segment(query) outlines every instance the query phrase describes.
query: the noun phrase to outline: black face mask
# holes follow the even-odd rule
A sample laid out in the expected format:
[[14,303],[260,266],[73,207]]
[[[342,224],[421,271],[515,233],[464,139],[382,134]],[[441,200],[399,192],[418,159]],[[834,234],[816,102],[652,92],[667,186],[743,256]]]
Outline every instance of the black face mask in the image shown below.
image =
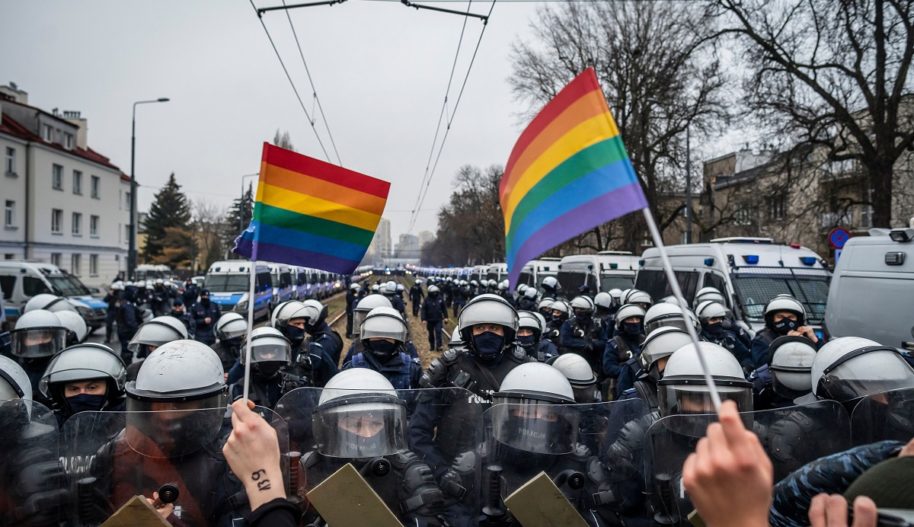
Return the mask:
[[535,335],[526,335],[524,336],[518,336],[517,339],[518,344],[519,344],[528,351],[532,349],[536,343]]
[[713,324],[709,324],[705,325],[704,326],[705,331],[710,335],[717,337],[722,336],[724,332],[724,328],[721,323],[717,323]]
[[500,355],[504,346],[504,337],[492,332],[486,332],[473,337],[473,342],[476,353],[479,358],[486,360],[493,360]]
[[797,321],[789,319],[783,319],[779,322],[774,324],[774,331],[779,334],[784,335],[793,330],[797,329],[798,325],[799,325]]
[[201,299],[201,303],[204,307],[208,308],[210,304],[210,300],[209,297],[202,297]]
[[622,332],[630,336],[636,336],[642,334],[642,327],[640,323],[622,323]]
[[289,339],[293,347],[297,349],[302,343],[305,337],[305,330],[292,325],[287,325],[284,332],[286,337]]
[[256,373],[262,378],[269,379],[275,376],[286,363],[282,361],[266,361],[254,363],[252,366]]
[[397,354],[400,345],[396,342],[390,342],[383,340],[379,340],[373,341],[367,340],[364,344],[367,351],[368,351],[380,359],[386,360]]
[[72,414],[85,411],[100,411],[105,405],[107,401],[107,395],[80,394],[75,396],[66,398],[67,404]]
[[575,314],[575,319],[578,323],[583,325],[587,323],[591,318],[592,317],[588,314]]

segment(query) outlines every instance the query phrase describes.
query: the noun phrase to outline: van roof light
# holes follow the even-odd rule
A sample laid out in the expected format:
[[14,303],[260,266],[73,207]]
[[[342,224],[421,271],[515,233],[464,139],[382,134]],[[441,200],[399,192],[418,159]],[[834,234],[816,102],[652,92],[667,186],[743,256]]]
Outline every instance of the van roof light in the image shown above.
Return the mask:
[[816,257],[810,256],[802,256],[798,258],[802,264],[808,266],[813,266],[816,262]]
[[759,255],[750,255],[746,254],[748,255],[743,255],[743,258],[746,264],[753,265],[757,264],[759,261]]

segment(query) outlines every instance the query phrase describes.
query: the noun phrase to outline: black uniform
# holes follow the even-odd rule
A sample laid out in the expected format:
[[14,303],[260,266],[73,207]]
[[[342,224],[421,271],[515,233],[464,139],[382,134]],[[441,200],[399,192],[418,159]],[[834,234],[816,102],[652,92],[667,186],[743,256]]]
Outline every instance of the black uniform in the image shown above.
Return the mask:
[[[208,345],[212,345],[216,340],[214,329],[221,313],[219,306],[207,298],[203,298],[193,306],[193,316],[196,329],[194,339]],[[206,319],[209,319],[208,324]]]

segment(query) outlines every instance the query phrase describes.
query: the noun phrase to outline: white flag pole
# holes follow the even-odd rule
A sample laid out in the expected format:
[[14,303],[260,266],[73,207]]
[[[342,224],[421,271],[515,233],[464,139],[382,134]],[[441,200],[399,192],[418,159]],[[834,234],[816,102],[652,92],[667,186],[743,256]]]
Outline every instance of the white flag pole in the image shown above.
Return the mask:
[[250,263],[250,269],[248,305],[248,314],[245,359],[243,391],[243,399],[247,402],[249,393],[251,354],[251,335],[253,328],[254,317],[255,299],[256,265],[256,239],[253,250],[253,258]]
[[648,207],[642,209],[653,241],[660,254],[666,276],[673,294],[680,304],[685,320],[685,326],[693,344],[708,387],[712,402],[716,413],[720,413],[721,400],[715,383],[706,362],[700,347],[697,332],[684,312],[688,307],[676,278],[658,229],[650,210]]

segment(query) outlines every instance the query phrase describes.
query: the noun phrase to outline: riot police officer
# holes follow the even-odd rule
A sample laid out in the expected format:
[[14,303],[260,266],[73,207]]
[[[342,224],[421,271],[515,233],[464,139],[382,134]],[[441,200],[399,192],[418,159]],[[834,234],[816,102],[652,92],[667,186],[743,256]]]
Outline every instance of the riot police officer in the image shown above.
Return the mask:
[[614,331],[614,315],[618,308],[614,303],[613,297],[608,292],[601,292],[596,294],[593,300],[595,308],[595,318],[599,320],[603,333],[602,337],[604,341],[612,338]]
[[614,398],[618,398],[623,392],[632,387],[638,370],[638,361],[641,351],[641,346],[644,340],[643,323],[645,312],[640,306],[631,304],[620,307],[616,314],[616,332],[614,337],[607,341],[602,358],[603,373],[609,381],[610,390]]
[[203,289],[200,294],[200,298],[193,310],[193,316],[195,324],[195,330],[194,339],[208,345],[212,345],[216,339],[214,329],[221,313],[219,306],[210,300],[210,293],[208,289]]
[[[212,347],[219,357],[225,372],[230,373],[240,359],[242,350],[242,339],[247,335],[247,322],[241,314],[232,312],[228,312],[220,316],[216,324],[215,333],[218,340]],[[238,379],[228,379],[227,383],[232,384]]]
[[308,299],[303,302],[304,307],[312,307],[320,313],[317,318],[311,317],[307,318],[305,329],[311,343],[320,345],[335,364],[339,364],[342,353],[343,340],[341,336],[335,331],[330,326],[327,322],[328,310],[327,306],[315,299]]
[[571,306],[563,299],[558,299],[552,301],[549,307],[551,312],[549,317],[547,317],[547,326],[545,332],[546,337],[550,340],[561,350],[561,329],[564,324],[571,316]]
[[567,378],[573,389],[575,402],[581,404],[587,404],[600,402],[602,398],[600,391],[598,379],[589,363],[582,356],[572,353],[560,355],[550,364],[560,371]]
[[447,309],[437,286],[431,285],[428,289],[428,294],[421,308],[421,320],[425,322],[428,335],[429,349],[435,351],[440,351],[443,346],[442,328],[443,322],[447,317]]
[[659,328],[651,332],[645,339],[641,346],[641,354],[638,361],[640,368],[632,389],[623,392],[619,398],[639,397],[651,411],[655,412],[659,409],[658,388],[657,384],[662,377],[668,359],[676,350],[691,343],[690,337],[686,331],[676,327],[669,326]]
[[417,278],[411,287],[409,293],[412,309],[412,313],[414,317],[418,317],[420,306],[425,295],[422,288],[423,280]]
[[362,351],[354,355],[343,365],[343,370],[351,368],[368,368],[383,374],[396,389],[414,389],[419,387],[419,381],[422,371],[418,359],[410,356],[405,349],[408,336],[408,328],[406,323],[395,309],[386,307],[378,307],[371,311],[360,326],[360,341],[362,345]]
[[547,276],[542,280],[541,287],[543,291],[543,297],[547,297],[555,299],[560,299],[560,294],[561,286],[557,279],[553,276]]
[[387,297],[393,307],[398,310],[405,319],[406,317],[406,311],[404,301],[398,296],[397,283],[393,281],[389,281],[381,287],[381,293],[386,297]]
[[750,350],[745,345],[736,332],[725,327],[727,316],[726,308],[722,304],[712,301],[704,301],[697,306],[696,311],[701,327],[701,338],[705,340],[722,346],[731,351],[746,371],[751,371],[754,367]]
[[346,330],[347,339],[352,337],[353,316],[355,304],[357,303],[359,291],[360,291],[361,287],[358,283],[352,283],[347,290],[346,297],[346,315],[347,319]]
[[120,351],[121,357],[125,364],[129,365],[133,359],[133,354],[128,348],[128,344],[134,336],[143,320],[141,311],[135,302],[135,298],[136,287],[127,287],[117,306],[116,320],[118,339],[121,345]]
[[651,297],[647,292],[636,289],[628,289],[622,296],[620,300],[621,305],[636,305],[642,308],[646,312],[650,309],[653,304],[653,301]]
[[76,312],[70,311],[61,311],[56,313],[58,318],[67,329],[67,333],[66,346],[72,346],[82,342],[88,336],[89,329],[81,315]]
[[806,338],[791,336],[782,336],[774,340],[769,346],[769,357],[763,367],[754,371],[750,377],[755,395],[754,408],[761,410],[791,406],[797,400],[805,396],[808,401],[811,390],[811,369],[817,351]]
[[443,471],[456,455],[475,446],[467,443],[470,432],[464,429],[462,416],[471,415],[478,411],[478,403],[491,400],[492,394],[499,390],[502,379],[518,365],[530,360],[524,350],[514,344],[518,325],[518,316],[512,305],[497,295],[483,294],[470,301],[460,313],[457,330],[466,346],[466,349],[450,349],[432,362],[419,381],[422,387],[451,387],[464,388],[477,396],[479,402],[460,399],[446,404],[438,399],[442,396],[434,392],[420,395],[414,416],[410,423],[411,445],[437,473]]
[[561,354],[570,353],[575,353],[584,357],[595,371],[601,371],[602,356],[607,342],[603,339],[604,331],[598,319],[594,319],[594,302],[587,296],[578,296],[571,300],[572,317],[565,321],[560,328],[560,350]]
[[537,291],[535,288],[527,286],[522,293],[518,290],[519,294],[518,303],[517,301],[518,310],[529,311],[537,311]]
[[811,370],[811,386],[816,399],[829,399],[844,403],[851,407],[856,400],[867,395],[905,388],[914,388],[914,369],[906,362],[898,349],[890,346],[883,346],[872,340],[859,337],[840,337],[827,342],[815,355]]
[[[251,333],[250,377],[248,398],[257,405],[269,408],[273,408],[284,393],[299,386],[294,383],[288,384],[284,382],[282,371],[291,364],[291,346],[288,340],[277,330],[271,327],[260,327],[254,329]],[[229,392],[232,401],[243,397],[244,379],[240,378],[231,386]],[[246,347],[240,353],[240,363],[243,368],[247,360]]]
[[134,336],[126,346],[132,355],[134,354],[141,359],[133,363],[127,364],[127,380],[134,380],[143,361],[156,348],[168,342],[189,338],[186,329],[180,321],[170,316],[160,316],[142,324],[136,332]]
[[61,426],[72,414],[84,411],[124,411],[124,388],[126,380],[126,367],[116,352],[103,344],[83,343],[64,349],[55,356],[49,364],[39,384],[39,388],[44,397],[53,402],[53,409]]
[[550,363],[559,355],[559,351],[551,341],[543,337],[544,319],[537,313],[526,311],[518,311],[518,321],[517,342],[526,352],[528,356],[540,362]]
[[292,352],[295,359],[289,367],[287,373],[299,379],[301,386],[323,386],[338,370],[338,363],[339,351],[335,361],[331,354],[335,350],[330,346],[336,342],[323,330],[330,330],[324,319],[326,315],[322,305],[318,301],[309,299],[295,312],[289,317],[288,324],[289,329],[294,328],[308,332],[314,331],[310,339],[301,342],[298,352]]
[[753,367],[758,368],[763,366],[768,355],[768,348],[771,342],[779,336],[799,336],[807,338],[816,348],[820,347],[819,340],[815,333],[810,327],[805,325],[806,321],[806,312],[803,304],[796,299],[789,295],[783,294],[775,297],[767,304],[764,310],[765,327],[757,333],[751,344],[751,352]]
[[[55,313],[42,309],[36,309],[23,314],[18,318],[15,328],[11,333],[11,353],[28,375],[31,388],[33,394],[40,394],[39,382],[53,356],[65,347],[66,342],[67,330]],[[52,405],[51,401],[42,396],[35,397],[36,401],[47,406]]]

